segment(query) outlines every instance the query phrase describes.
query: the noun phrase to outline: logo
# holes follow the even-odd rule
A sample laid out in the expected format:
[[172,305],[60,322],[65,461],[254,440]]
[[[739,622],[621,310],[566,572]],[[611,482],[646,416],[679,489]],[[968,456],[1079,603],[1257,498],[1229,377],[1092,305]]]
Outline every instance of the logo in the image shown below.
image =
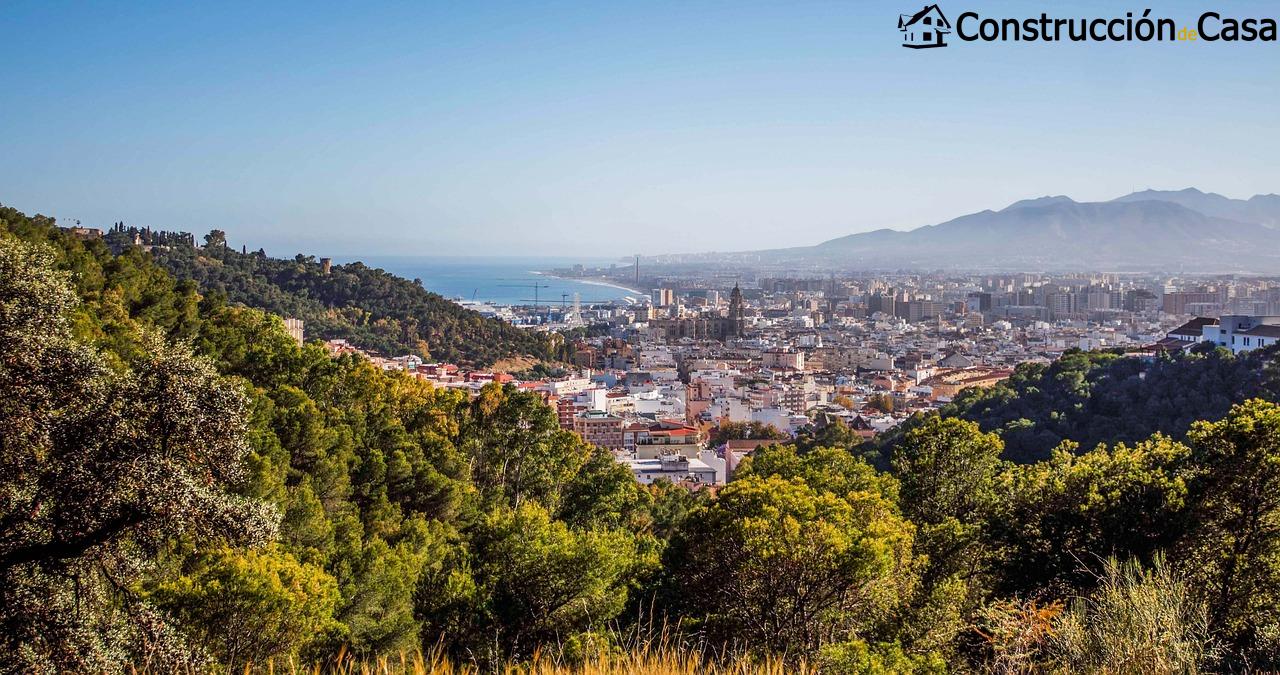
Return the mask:
[[903,47],[917,49],[947,47],[944,36],[950,33],[952,27],[936,3],[925,7],[913,15],[901,14],[898,23],[898,28],[903,34]]
[[1280,21],[1267,17],[1225,17],[1214,11],[1203,12],[1196,22],[1179,25],[1173,18],[1153,16],[1150,7],[1141,12],[1129,11],[1122,16],[1059,18],[1046,12],[1026,17],[985,17],[974,11],[960,12],[954,27],[936,4],[930,4],[913,14],[899,14],[898,26],[903,38],[902,46],[915,49],[947,47],[946,36],[952,33],[962,42],[1174,42],[1186,44],[1201,42],[1280,42]]

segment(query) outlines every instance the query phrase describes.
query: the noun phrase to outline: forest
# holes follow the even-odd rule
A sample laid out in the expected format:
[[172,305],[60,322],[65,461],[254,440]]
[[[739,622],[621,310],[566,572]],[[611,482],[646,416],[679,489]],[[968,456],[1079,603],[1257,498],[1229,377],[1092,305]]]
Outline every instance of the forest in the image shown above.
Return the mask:
[[414,353],[425,358],[483,367],[505,358],[523,356],[555,360],[563,343],[556,334],[534,333],[466,309],[422,287],[420,282],[407,280],[357,262],[333,265],[327,274],[315,257],[298,255],[291,259],[271,258],[264,251],[243,252],[227,247],[225,232],[212,230],[197,248],[191,235],[127,227],[120,223],[106,234],[105,240],[114,251],[127,251],[135,241],[150,247],[154,260],[179,279],[195,281],[201,293],[224,296],[228,302],[304,320],[308,335],[323,339],[345,339],[360,348],[390,356]]
[[[1024,463],[1045,460],[1058,445],[1068,440],[1087,450],[1101,443],[1136,443],[1158,432],[1181,439],[1197,420],[1221,418],[1234,405],[1250,398],[1280,399],[1280,351],[1273,349],[1254,350],[1235,358],[1227,349],[1202,343],[1183,353],[1167,354],[1151,359],[1128,358],[1111,351],[1084,352],[1072,349],[1050,364],[1029,363],[1018,366],[1012,376],[990,388],[973,388],[962,391],[953,402],[943,407],[938,414],[976,422],[983,431],[999,434],[1005,446],[1005,459]],[[866,445],[868,454],[891,446],[922,419],[917,417]]]
[[[597,663],[656,632],[709,662],[727,657],[812,665],[828,673],[1055,672],[1134,673],[1280,669],[1280,412],[1268,383],[1271,354],[1238,358],[1212,351],[1158,361],[1136,376],[1134,360],[1096,353],[1071,354],[1051,366],[1022,367],[1007,386],[963,396],[941,414],[918,417],[868,459],[853,437],[834,433],[759,450],[715,496],[662,483],[642,487],[609,454],[560,429],[553,411],[532,394],[490,384],[475,399],[291,340],[269,301],[257,310],[250,298],[333,281],[278,282],[252,291],[217,288],[218,275],[176,276],[167,257],[70,237],[48,219],[5,209],[0,212],[0,649],[0,672],[268,671],[273,663],[332,664],[338,653],[370,658],[407,652],[439,653],[487,672],[549,656],[567,664]],[[275,262],[283,275],[313,276],[308,264]],[[232,266],[255,264],[237,253]]]

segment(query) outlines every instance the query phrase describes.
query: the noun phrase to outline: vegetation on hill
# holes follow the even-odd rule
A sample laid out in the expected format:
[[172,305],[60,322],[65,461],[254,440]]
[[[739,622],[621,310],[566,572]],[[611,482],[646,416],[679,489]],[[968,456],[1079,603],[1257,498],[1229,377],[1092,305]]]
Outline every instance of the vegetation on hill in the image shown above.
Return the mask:
[[327,275],[314,257],[298,255],[292,259],[269,258],[263,251],[244,253],[227,247],[225,233],[215,230],[204,237],[204,245],[197,247],[189,235],[117,227],[107,234],[106,240],[116,251],[128,248],[136,239],[151,246],[154,259],[179,279],[195,281],[203,293],[224,295],[229,302],[242,304],[282,316],[303,319],[308,335],[326,339],[345,339],[362,348],[387,355],[416,354],[432,359],[486,366],[504,358],[526,356],[548,360],[558,358],[563,339],[558,335],[526,331],[498,319],[486,318],[423,288],[419,281],[410,281],[358,262],[333,266]]
[[[0,636],[1,670],[16,672],[269,669],[271,663],[333,663],[340,654],[364,664],[419,651],[490,670],[538,662],[612,673],[652,631],[668,637],[682,673],[705,662],[785,664],[836,673],[931,673],[952,670],[1095,672],[1186,672],[1280,668],[1280,406],[1260,399],[1221,403],[1204,392],[1205,422],[1111,414],[1169,432],[1085,449],[1066,441],[1038,462],[1008,461],[1008,436],[956,415],[921,417],[886,447],[881,469],[850,453],[844,432],[758,451],[716,496],[667,485],[642,486],[608,454],[559,429],[554,412],[534,395],[491,384],[476,399],[292,341],[276,316],[197,292],[135,248],[113,256],[104,244],[63,235],[46,219],[0,211]],[[1188,382],[1245,362],[1207,353],[1157,364],[1164,375],[1130,379],[1137,400],[1158,400],[1150,382]],[[1128,362],[1099,355],[1071,355],[1057,372],[1081,374],[1061,395],[1090,383],[1083,407],[1114,384],[1094,369],[1123,374]],[[995,420],[1015,414],[993,402],[984,412]],[[1028,382],[1008,404],[1035,398]]]
[[331,358],[318,346],[299,347],[285,332],[280,318],[209,296],[202,298],[134,248],[114,257],[101,242],[75,240],[43,220],[7,211],[0,218],[0,427],[0,584],[4,653],[19,655],[17,670],[116,670],[133,661],[174,667],[208,662],[236,668],[274,656],[322,660],[342,649],[363,657],[447,643],[449,653],[482,662],[526,655],[558,636],[590,635],[618,615],[656,562],[657,540],[649,531],[686,510],[687,494],[642,488],[611,457],[559,428],[556,416],[536,395],[493,386],[476,399],[376,368],[360,357]]
[[[1005,444],[1005,458],[1020,462],[1044,461],[1063,441],[1072,441],[1086,451],[1101,443],[1134,443],[1159,432],[1181,439],[1196,420],[1220,418],[1235,404],[1254,397],[1280,401],[1280,349],[1273,347],[1234,356],[1226,349],[1204,344],[1185,353],[1161,356],[1152,360],[1127,357],[1115,352],[1070,350],[1051,364],[1021,364],[1010,377],[990,388],[968,388],[936,414],[977,422],[982,430],[997,433]],[[869,448],[889,448],[921,420],[916,418],[869,444]]]

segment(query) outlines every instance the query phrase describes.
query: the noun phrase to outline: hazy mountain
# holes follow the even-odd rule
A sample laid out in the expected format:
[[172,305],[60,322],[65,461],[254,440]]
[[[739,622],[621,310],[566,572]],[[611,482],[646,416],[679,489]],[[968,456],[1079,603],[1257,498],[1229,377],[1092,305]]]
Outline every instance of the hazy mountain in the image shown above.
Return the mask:
[[1160,201],[1176,203],[1209,216],[1244,222],[1256,223],[1273,228],[1280,228],[1280,195],[1273,194],[1263,195],[1256,195],[1247,200],[1233,199],[1214,193],[1205,193],[1193,187],[1178,191],[1166,191],[1148,190],[1137,192],[1117,198],[1115,202]]
[[1003,210],[1008,211],[1023,208],[1049,206],[1056,204],[1069,203],[1076,203],[1070,197],[1058,195],[1060,196],[1048,196],[1037,198],[1021,200],[1012,204]]
[[[908,231],[880,230],[841,237],[816,246],[761,252],[762,259],[779,262],[838,264],[842,266],[876,268],[1049,269],[1159,269],[1198,271],[1247,271],[1280,272],[1280,231],[1265,227],[1255,216],[1228,218],[1219,214],[1235,208],[1246,214],[1261,213],[1280,201],[1274,194],[1238,201],[1197,191],[1138,193],[1109,202],[1077,203],[1064,195],[1019,201],[1000,211],[988,210]],[[1216,211],[1210,215],[1186,203]]]

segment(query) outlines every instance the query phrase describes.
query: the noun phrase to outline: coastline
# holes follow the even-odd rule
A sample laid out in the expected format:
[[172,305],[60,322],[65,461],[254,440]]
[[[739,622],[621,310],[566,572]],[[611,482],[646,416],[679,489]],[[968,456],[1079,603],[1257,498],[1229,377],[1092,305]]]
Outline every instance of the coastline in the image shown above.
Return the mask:
[[625,291],[636,295],[640,297],[647,297],[648,294],[630,287],[621,285],[607,278],[595,277],[568,277],[555,274],[551,272],[537,271],[531,271],[532,274],[568,281],[577,282],[589,285],[609,287]]

